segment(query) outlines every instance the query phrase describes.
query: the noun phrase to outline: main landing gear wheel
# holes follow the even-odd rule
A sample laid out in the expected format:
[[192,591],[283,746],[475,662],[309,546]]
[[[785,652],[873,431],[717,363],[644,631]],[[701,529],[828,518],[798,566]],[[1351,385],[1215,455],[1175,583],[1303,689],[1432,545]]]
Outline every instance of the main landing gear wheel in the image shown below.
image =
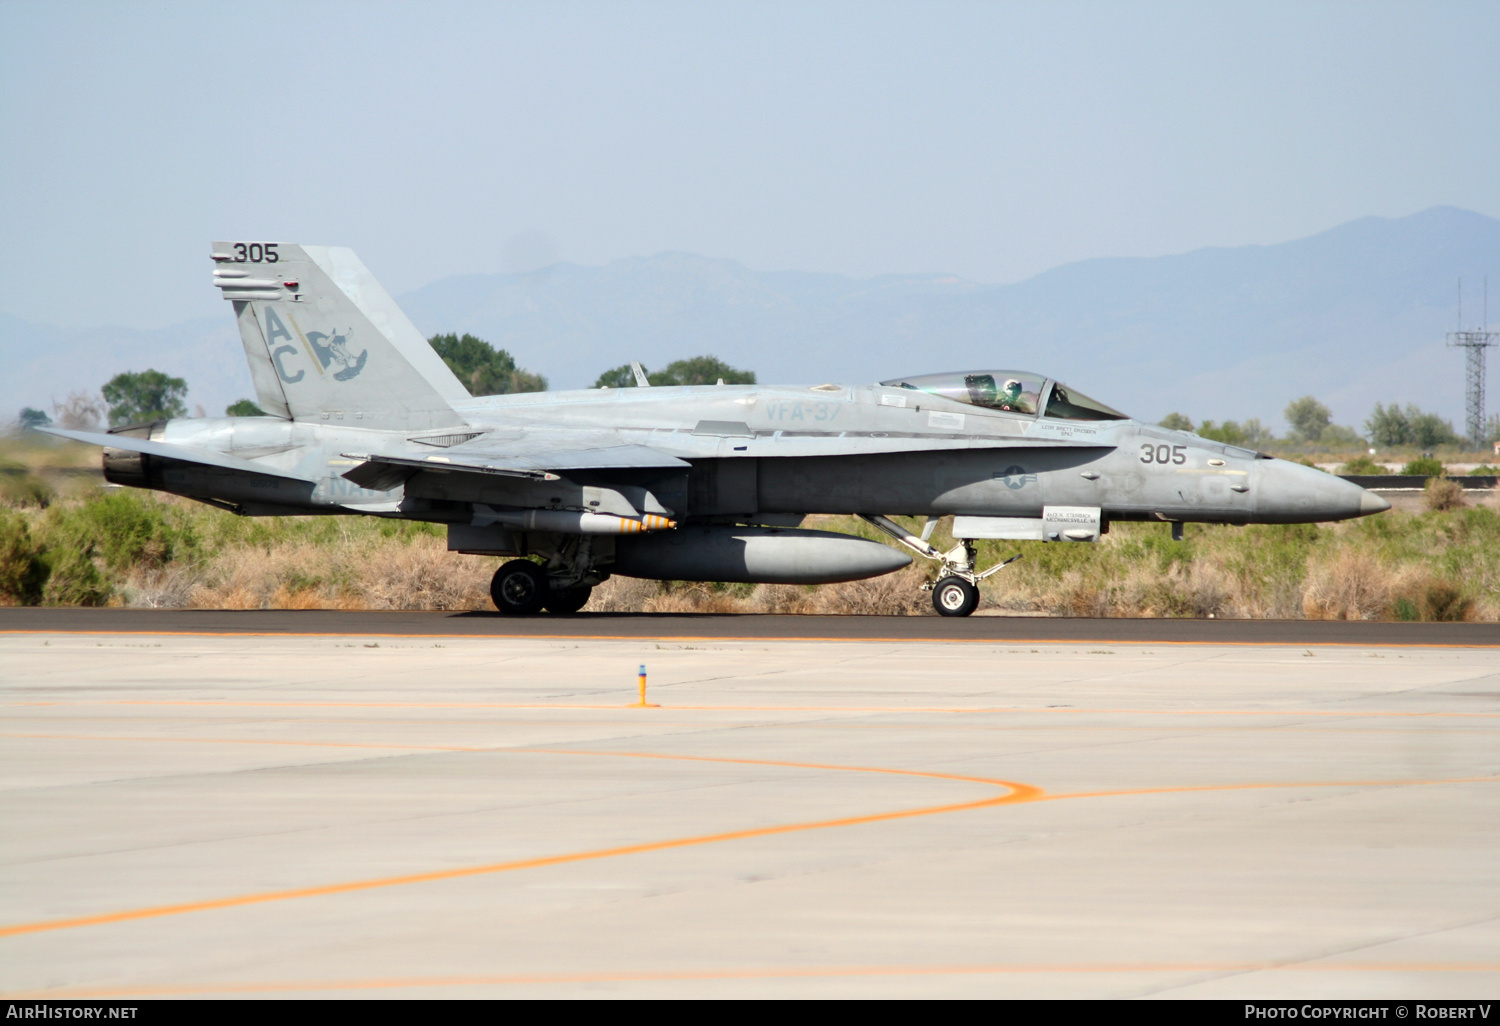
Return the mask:
[[933,588],[932,597],[934,607],[939,615],[953,617],[969,616],[977,607],[980,596],[977,586],[960,577],[950,576],[939,581]]
[[560,590],[551,590],[544,601],[544,606],[549,612],[561,614],[569,614],[578,612],[585,606],[591,595],[592,587],[588,585],[580,585]]
[[546,574],[537,564],[525,559],[516,559],[502,565],[495,573],[490,589],[492,600],[500,613],[512,615],[533,615],[541,611],[548,596],[549,589]]

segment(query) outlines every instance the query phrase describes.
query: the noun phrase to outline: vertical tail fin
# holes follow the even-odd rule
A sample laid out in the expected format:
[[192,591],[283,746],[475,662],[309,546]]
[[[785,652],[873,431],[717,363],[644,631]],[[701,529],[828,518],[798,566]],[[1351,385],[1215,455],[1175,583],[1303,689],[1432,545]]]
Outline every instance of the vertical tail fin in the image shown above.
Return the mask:
[[232,302],[262,409],[295,420],[339,421],[358,426],[398,429],[417,429],[453,426],[465,422],[449,405],[470,395],[354,253],[346,248],[267,243],[213,243],[214,283]]

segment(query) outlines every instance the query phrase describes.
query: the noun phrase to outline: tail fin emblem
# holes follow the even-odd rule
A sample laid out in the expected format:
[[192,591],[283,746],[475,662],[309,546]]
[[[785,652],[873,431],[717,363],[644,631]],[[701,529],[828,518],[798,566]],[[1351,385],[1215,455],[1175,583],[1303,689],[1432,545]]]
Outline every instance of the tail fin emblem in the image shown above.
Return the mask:
[[345,381],[354,378],[362,371],[368,356],[368,349],[362,350],[356,358],[350,355],[346,334],[329,334],[314,331],[305,333],[321,365],[326,369],[336,364],[342,368],[332,375],[336,380]]

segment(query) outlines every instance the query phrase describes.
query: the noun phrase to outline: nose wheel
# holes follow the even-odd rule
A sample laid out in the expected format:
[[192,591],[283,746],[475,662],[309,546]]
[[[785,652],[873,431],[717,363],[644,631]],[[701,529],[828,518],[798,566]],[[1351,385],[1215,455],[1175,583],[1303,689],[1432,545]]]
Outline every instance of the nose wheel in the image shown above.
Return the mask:
[[977,586],[961,577],[949,576],[937,582],[932,591],[932,599],[935,610],[939,615],[953,617],[969,616],[978,606],[980,595]]
[[939,615],[963,617],[972,614],[980,603],[979,583],[1020,558],[1020,552],[984,571],[976,571],[976,552],[972,539],[960,538],[954,548],[946,552],[939,551],[928,541],[939,517],[930,516],[921,536],[914,535],[887,517],[868,514],[859,515],[871,525],[888,534],[921,556],[939,563],[937,584],[922,584],[923,590],[931,589],[934,608]]

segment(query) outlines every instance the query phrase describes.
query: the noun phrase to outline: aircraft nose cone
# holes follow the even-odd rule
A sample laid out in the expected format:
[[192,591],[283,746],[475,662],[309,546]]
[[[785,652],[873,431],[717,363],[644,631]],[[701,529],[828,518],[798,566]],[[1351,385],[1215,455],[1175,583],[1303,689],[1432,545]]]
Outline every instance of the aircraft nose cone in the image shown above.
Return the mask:
[[1256,473],[1260,492],[1255,511],[1262,522],[1302,523],[1340,520],[1377,513],[1391,508],[1385,499],[1335,475],[1284,460],[1261,460]]

